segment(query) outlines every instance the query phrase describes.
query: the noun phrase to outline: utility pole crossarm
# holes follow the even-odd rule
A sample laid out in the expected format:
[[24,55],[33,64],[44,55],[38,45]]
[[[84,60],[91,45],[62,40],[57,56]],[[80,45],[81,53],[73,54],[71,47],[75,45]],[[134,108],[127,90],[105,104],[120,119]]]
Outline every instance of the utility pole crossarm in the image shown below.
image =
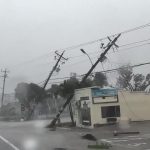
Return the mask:
[[[62,56],[63,59],[67,61],[69,59]],[[59,56],[61,56],[56,50],[55,53],[56,54]]]
[[[103,62],[103,60],[105,56],[109,50],[115,43],[120,36],[121,34],[118,35],[118,36],[113,39],[115,40],[110,41],[110,44],[109,42],[104,52],[102,53],[101,54],[97,61],[94,63],[90,69],[82,79],[80,83],[81,86],[84,82],[85,82],[88,77],[92,72],[99,62]],[[71,94],[66,101],[59,111],[58,113],[48,126],[49,127],[55,127],[55,125],[61,114],[64,110],[66,106],[70,103],[74,95],[75,94]]]
[[83,78],[80,84],[84,83],[87,78],[91,73],[97,65],[98,63],[103,61],[103,59],[109,50],[115,43],[117,40],[121,35],[120,33],[115,39],[108,44],[108,46],[104,52],[102,53],[101,54],[99,58],[91,68]]

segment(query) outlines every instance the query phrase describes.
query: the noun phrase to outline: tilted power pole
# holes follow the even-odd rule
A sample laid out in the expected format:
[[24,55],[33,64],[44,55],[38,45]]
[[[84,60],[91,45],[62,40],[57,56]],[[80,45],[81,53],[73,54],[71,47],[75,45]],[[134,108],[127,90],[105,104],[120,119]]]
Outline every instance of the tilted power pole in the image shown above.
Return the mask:
[[[60,67],[59,69],[60,65],[59,66],[59,67],[58,66],[59,62],[63,63],[62,64],[66,63],[64,62],[68,60],[68,58],[63,57],[63,55],[65,51],[63,51],[60,55],[56,50],[55,53],[57,56],[55,56],[55,59],[57,59],[57,61],[54,67],[53,67],[51,72],[50,73],[43,86],[43,89],[45,89],[51,77],[55,70],[56,72],[57,70],[57,68],[59,72],[60,69]],[[69,109],[70,115],[72,123],[74,123],[73,114],[71,104],[70,102]],[[56,58],[59,57],[58,59]]]
[[[81,86],[84,82],[85,82],[88,77],[92,72],[99,62],[103,62],[106,57],[105,55],[106,55],[110,48],[114,45],[115,45],[116,40],[117,41],[121,34],[119,34],[119,35],[114,38],[114,39],[109,42],[105,48],[104,52],[102,53],[101,54],[97,61],[94,63],[90,69],[83,78],[80,83]],[[74,95],[75,94],[71,94],[66,101],[59,111],[57,115],[55,117],[47,127],[53,128],[54,126],[55,128],[56,123],[59,118],[61,114],[69,103],[70,103]]]
[[[67,59],[63,57],[63,55],[65,51],[62,52],[61,55],[57,53],[59,52],[55,51],[55,53],[58,57],[59,55],[59,57],[56,63],[52,69],[50,73],[43,86],[43,89],[45,89],[51,77],[54,72],[54,70],[55,72],[57,68],[59,63],[61,60],[61,59],[66,60],[67,60]],[[56,55],[55,58],[56,60]],[[62,63],[64,63],[63,61]]]
[[3,84],[2,91],[1,104],[1,108],[3,106],[4,96],[5,87],[5,83],[6,79],[8,76],[7,77],[8,70],[5,69],[4,71],[2,70],[0,71],[4,74],[0,77],[3,77]]

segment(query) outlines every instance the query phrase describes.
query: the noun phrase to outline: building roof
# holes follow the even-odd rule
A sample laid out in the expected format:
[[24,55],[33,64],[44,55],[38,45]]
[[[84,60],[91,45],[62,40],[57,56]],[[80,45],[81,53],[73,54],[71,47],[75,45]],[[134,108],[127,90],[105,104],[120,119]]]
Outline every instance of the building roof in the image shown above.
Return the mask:
[[106,89],[117,89],[114,87],[105,86],[102,88],[99,86],[90,86],[92,87],[88,87],[77,89],[74,90],[77,91],[87,89],[97,88]]

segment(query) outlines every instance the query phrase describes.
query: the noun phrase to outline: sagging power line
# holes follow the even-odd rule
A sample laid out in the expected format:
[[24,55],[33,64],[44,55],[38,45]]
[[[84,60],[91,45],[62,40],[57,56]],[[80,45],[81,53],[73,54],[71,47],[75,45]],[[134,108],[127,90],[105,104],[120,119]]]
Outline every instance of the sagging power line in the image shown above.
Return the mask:
[[[150,43],[143,43],[145,44],[141,44],[139,45],[126,48],[119,48],[121,47],[117,48],[121,51],[116,51],[118,52],[116,53],[121,52],[125,50],[128,50],[136,48],[141,47],[148,45],[150,45]],[[78,61],[74,63],[66,65],[66,67],[78,64],[82,62],[85,62],[89,60],[86,59],[84,60]],[[99,54],[99,51],[96,51],[88,54],[96,54],[97,55],[98,52]],[[95,56],[90,58],[94,59],[92,58],[97,58],[97,56],[96,56]],[[111,54],[115,52],[113,52],[108,53]],[[80,56],[76,56],[76,57],[80,57],[81,55]],[[72,56],[72,58],[73,58],[73,57]],[[70,57],[70,59],[71,59],[71,58]]]
[[[67,50],[65,51],[71,50],[82,47],[88,45],[95,44],[93,43],[101,42],[103,40],[107,39],[108,37],[112,37],[117,35],[118,33],[112,35],[110,35],[106,37],[100,38],[99,39],[87,42],[75,45],[64,48],[57,49],[60,50]],[[23,62],[19,64],[17,64],[11,67],[14,67],[20,65],[22,66],[22,64],[30,63],[40,59],[42,58],[43,60],[44,58],[49,56],[49,54],[54,52],[57,50],[52,50],[51,52],[44,54],[40,56],[27,61]],[[139,26],[126,30],[125,30],[121,32],[120,33],[123,34],[138,30],[145,28],[150,26],[150,23],[146,23],[148,24],[144,24],[140,26]]]
[[[117,34],[110,35],[106,37],[105,37],[95,40],[87,42],[72,46],[64,48],[62,48],[66,50],[66,51],[75,49],[86,45],[90,45],[95,43],[100,42],[103,40],[107,39],[109,37],[113,37],[119,34],[119,33],[115,33]],[[150,27],[150,22],[148,23],[143,25],[128,29],[129,30],[125,30],[121,32],[120,33],[123,34],[138,30],[148,27]],[[62,50],[61,48],[60,50]]]
[[[99,72],[104,73],[114,72],[120,70],[120,69],[129,67],[134,68],[142,66],[149,65],[150,63],[150,62],[146,62],[144,63],[136,64],[134,65],[124,66],[116,68],[104,70],[103,71],[99,71]],[[48,84],[51,84],[62,83],[64,80],[61,79],[70,79],[70,77],[68,76],[65,77],[55,78],[50,79],[50,81],[54,81],[55,82],[51,82]],[[75,77],[79,78],[78,77],[80,78],[84,76],[86,74],[81,74],[83,75],[78,75]],[[92,75],[93,75],[97,72],[93,72]],[[56,80],[62,80],[63,81],[55,81]]]
[[[118,52],[120,52],[124,50],[127,50],[139,47],[142,47],[150,44],[150,43],[146,43],[139,45],[130,47],[128,48],[118,49],[120,50],[122,50]],[[84,60],[83,60],[67,65],[66,66],[66,67],[79,64],[79,63],[89,61],[86,59]],[[63,77],[61,78],[56,78],[50,80],[64,79],[68,79],[71,77]],[[100,51],[95,51],[91,53],[88,54],[95,54],[96,52],[96,54]],[[45,80],[42,81],[36,84],[38,84],[39,85],[45,82]],[[92,57],[90,56],[92,59],[95,58],[97,58],[97,56]],[[77,57],[83,56],[81,55],[77,55],[79,56],[74,56]],[[73,57],[68,58],[70,59],[75,58]],[[141,41],[145,41],[147,40],[143,40]],[[54,83],[58,83],[60,82],[56,82]],[[149,40],[150,40],[150,39],[146,39]],[[83,75],[78,75],[81,76]],[[112,53],[114,53],[113,51]],[[111,54],[110,52],[109,54]]]

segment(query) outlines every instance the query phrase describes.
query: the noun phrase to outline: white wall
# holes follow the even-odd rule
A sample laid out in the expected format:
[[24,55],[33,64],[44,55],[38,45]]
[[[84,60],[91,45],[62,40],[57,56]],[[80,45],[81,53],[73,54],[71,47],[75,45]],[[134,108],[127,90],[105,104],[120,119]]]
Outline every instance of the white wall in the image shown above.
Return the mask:
[[[75,95],[75,99],[76,101],[80,100],[80,96],[81,97],[89,96],[90,100],[91,116],[91,120],[92,126],[95,124],[103,124],[107,123],[107,120],[104,118],[102,118],[101,111],[101,107],[104,106],[111,106],[120,105],[120,111],[121,117],[116,119],[119,122],[121,120],[142,121],[145,120],[150,120],[150,93],[140,92],[121,91],[118,91],[119,102],[113,103],[94,104],[92,104],[92,102],[91,89],[89,88],[86,89],[76,90]],[[76,111],[75,115],[77,123],[77,126],[79,126],[80,122],[79,123],[78,113],[76,109],[75,113]]]
[[[94,126],[94,124],[106,124],[107,122],[107,118],[102,118],[101,109],[101,107],[106,106],[115,106],[120,104],[118,103],[107,103],[105,104],[95,104],[91,106],[91,115],[92,117],[91,118],[92,126]],[[117,120],[119,121],[119,117]]]
[[[89,101],[88,99],[89,105],[90,108],[92,103],[91,98],[92,98],[91,93],[91,88],[81,88],[83,89],[79,89],[75,90],[75,94],[74,99],[75,97],[75,103],[80,100],[80,97],[85,97],[89,96]],[[76,122],[77,127],[78,126],[82,126],[80,122],[81,120],[80,119],[80,115],[78,111],[77,107],[74,103],[74,109],[75,107],[74,114],[74,118]]]
[[84,89],[79,89],[75,90],[75,100],[78,101],[80,100],[80,97],[84,97],[89,96],[90,100],[92,98],[91,93],[91,88],[82,88]]

